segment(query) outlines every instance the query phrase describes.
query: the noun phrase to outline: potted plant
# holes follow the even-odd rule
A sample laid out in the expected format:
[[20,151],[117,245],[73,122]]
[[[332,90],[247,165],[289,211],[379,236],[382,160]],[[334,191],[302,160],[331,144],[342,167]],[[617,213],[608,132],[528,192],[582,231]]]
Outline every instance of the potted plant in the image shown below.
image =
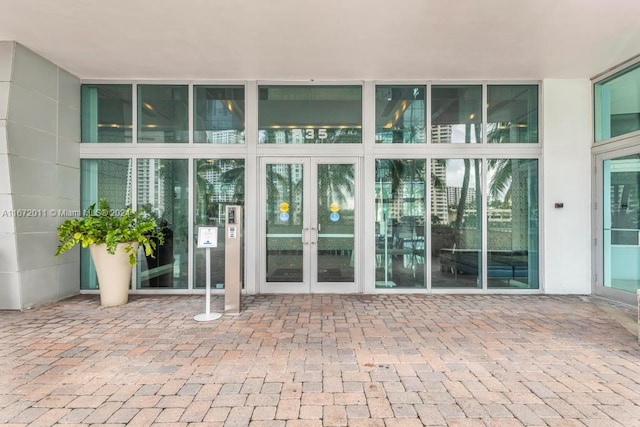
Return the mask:
[[114,306],[124,304],[128,301],[128,293],[132,267],[137,262],[136,258],[138,247],[143,247],[146,256],[152,256],[157,244],[164,243],[164,237],[155,220],[150,214],[143,210],[133,211],[129,208],[117,212],[111,209],[105,198],[100,198],[97,209],[95,203],[90,206],[86,212],[85,216],[66,220],[58,226],[58,235],[59,243],[55,256],[59,255],[80,244],[84,248],[89,247],[96,269],[102,306]]

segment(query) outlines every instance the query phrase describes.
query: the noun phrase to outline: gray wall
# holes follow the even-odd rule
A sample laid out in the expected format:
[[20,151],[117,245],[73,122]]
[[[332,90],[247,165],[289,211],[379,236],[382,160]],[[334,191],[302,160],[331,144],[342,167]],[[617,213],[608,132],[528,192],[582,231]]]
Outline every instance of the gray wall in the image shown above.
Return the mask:
[[[79,255],[77,249],[60,257],[53,256],[57,246],[56,226],[61,222],[58,209],[79,209],[80,80],[74,76],[19,44],[11,42],[0,42],[0,309],[21,309],[79,293]],[[30,213],[31,217],[15,216],[20,213]]]

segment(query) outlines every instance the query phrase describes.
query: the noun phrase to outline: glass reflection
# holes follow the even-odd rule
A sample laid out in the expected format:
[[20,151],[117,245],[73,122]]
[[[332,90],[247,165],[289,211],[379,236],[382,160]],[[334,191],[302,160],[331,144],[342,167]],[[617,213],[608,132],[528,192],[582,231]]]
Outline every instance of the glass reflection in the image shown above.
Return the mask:
[[376,161],[376,288],[404,287],[409,288],[425,288],[425,240],[424,223],[426,191],[425,186],[425,161],[417,159],[385,159]]
[[482,143],[482,86],[456,86],[448,85],[442,86],[434,85],[431,89],[431,133],[432,143]]
[[267,164],[266,169],[267,199],[267,230],[266,243],[267,251],[266,268],[266,282],[302,282],[304,264],[302,235],[303,223],[303,178],[304,166],[299,164]]
[[81,112],[82,143],[117,143],[132,142],[132,85],[112,85],[84,84],[81,90]]
[[362,143],[362,88],[358,86],[259,86],[258,118],[259,142],[271,144],[313,144]]
[[[211,275],[211,289],[223,289],[225,281],[224,261],[225,255],[225,235],[226,205],[239,205],[244,206],[244,188],[245,164],[243,159],[200,159],[194,161],[195,184],[194,209],[194,232],[197,236],[198,226],[213,226],[218,227],[218,247],[210,249]],[[194,285],[197,289],[206,287],[206,278],[205,274],[206,266],[206,249],[200,248],[195,248],[194,267],[195,276]],[[241,242],[245,241],[241,235]],[[240,254],[244,253],[243,247]],[[242,273],[245,268],[241,268]]]
[[634,293],[640,288],[640,157],[638,154],[615,159],[605,160],[603,166],[604,174],[604,219],[604,275],[603,286]]
[[240,86],[194,86],[194,143],[228,144],[239,144],[244,143],[245,112],[244,97],[244,87]]
[[188,143],[188,86],[184,85],[138,85],[138,142],[151,143]]
[[481,161],[477,159],[439,159],[431,161],[431,236],[432,288],[482,288],[482,222]]
[[426,116],[425,105],[425,88],[421,86],[376,86],[376,143],[396,143],[405,144],[426,142],[425,125]]
[[537,159],[493,159],[488,161],[488,172],[489,176],[487,221],[488,261],[488,288],[496,288],[538,289],[539,282],[538,257],[538,176]]
[[640,90],[640,63],[595,84],[594,88],[595,134],[596,142],[640,130]]
[[538,143],[538,85],[490,85],[487,87],[488,121],[487,136],[489,143]]
[[354,164],[317,164],[317,183],[318,187],[317,196],[318,227],[317,252],[317,282],[354,282],[354,245],[355,187]]
[[[106,198],[112,210],[124,209],[132,206],[132,161],[128,159],[81,159],[81,208],[83,212],[88,209],[91,204],[98,203],[99,198]],[[80,255],[81,259],[81,279],[80,283],[81,289],[97,289],[97,278],[94,265],[88,249],[81,249]]]
[[164,234],[165,242],[156,248],[155,258],[146,257],[140,250],[138,256],[139,260],[137,265],[137,288],[170,288],[183,289],[187,287],[188,265],[188,161],[180,159],[139,159],[137,169],[138,207],[143,208],[153,215]]

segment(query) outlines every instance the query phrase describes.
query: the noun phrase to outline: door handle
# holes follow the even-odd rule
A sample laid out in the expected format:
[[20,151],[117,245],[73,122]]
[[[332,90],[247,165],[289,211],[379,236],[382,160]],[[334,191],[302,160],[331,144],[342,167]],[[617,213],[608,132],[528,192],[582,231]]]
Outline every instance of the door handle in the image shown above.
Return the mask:
[[317,243],[318,237],[318,233],[316,229],[317,228],[312,227],[311,230],[312,234],[313,232],[314,234],[311,239],[311,243],[312,245]]
[[308,245],[309,243],[309,238],[308,236],[309,228],[303,228],[302,231],[301,236],[302,242],[304,245]]

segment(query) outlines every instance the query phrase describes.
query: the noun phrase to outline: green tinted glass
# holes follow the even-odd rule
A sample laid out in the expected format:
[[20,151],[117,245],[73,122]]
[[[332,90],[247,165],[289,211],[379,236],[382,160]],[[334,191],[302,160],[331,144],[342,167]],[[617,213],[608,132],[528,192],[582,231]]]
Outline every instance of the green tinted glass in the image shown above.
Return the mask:
[[482,139],[482,86],[472,86],[434,85],[431,89],[431,133],[432,143],[480,143]]
[[105,85],[87,84],[82,86],[81,93],[81,132],[82,142],[93,143],[115,143],[132,142],[132,85]]
[[376,86],[376,143],[394,143],[405,144],[426,142],[425,123],[426,119],[425,102],[425,86]]
[[188,86],[184,85],[138,85],[138,143],[188,143]]
[[595,140],[600,141],[640,130],[640,63],[603,81],[596,83],[594,88],[595,102],[594,108],[595,114]]
[[260,143],[279,144],[313,144],[362,143],[362,88],[358,86],[259,86],[258,125]]
[[538,143],[538,85],[490,85],[487,87],[488,119],[487,136],[489,143]]
[[194,86],[194,143],[232,144],[244,143],[245,115],[244,86]]

